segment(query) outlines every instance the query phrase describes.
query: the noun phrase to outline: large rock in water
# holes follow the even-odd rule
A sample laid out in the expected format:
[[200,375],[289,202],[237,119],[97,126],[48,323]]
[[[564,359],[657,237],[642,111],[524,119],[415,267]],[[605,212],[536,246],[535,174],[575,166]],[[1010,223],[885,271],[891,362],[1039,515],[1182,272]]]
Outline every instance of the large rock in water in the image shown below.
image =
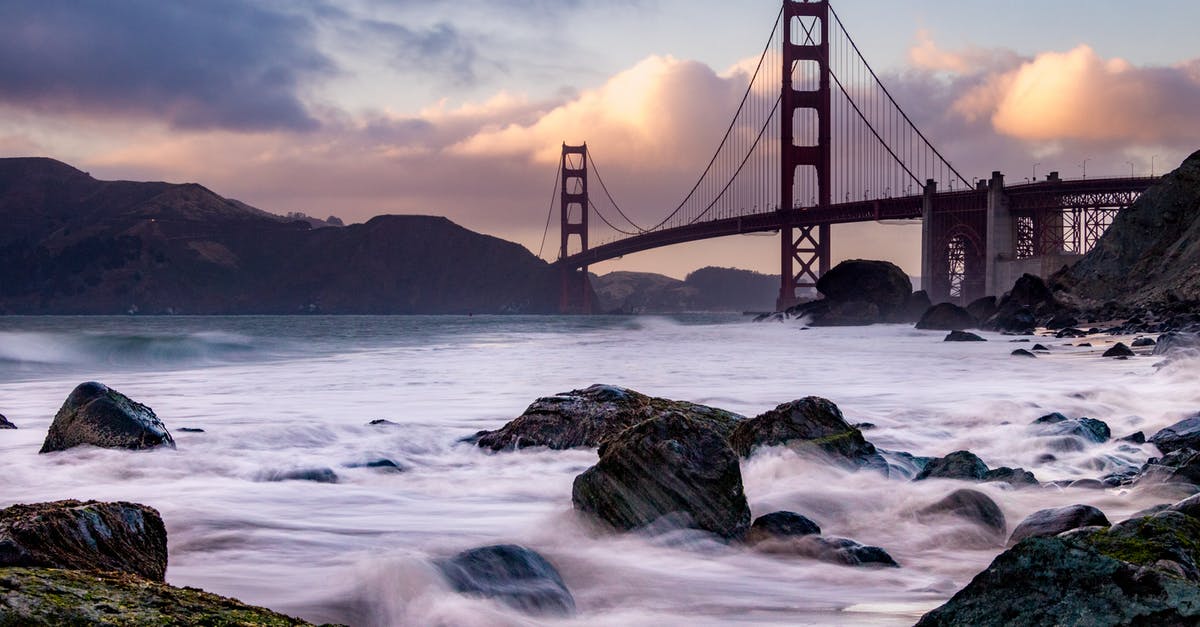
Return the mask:
[[847,423],[838,407],[829,400],[818,397],[808,397],[782,404],[771,410],[754,418],[739,423],[730,437],[730,443],[739,456],[749,456],[756,447],[785,445],[801,453],[816,453],[849,468],[870,467],[887,473],[887,463],[873,445],[865,439],[860,430]]
[[879,322],[900,322],[906,318],[906,306],[913,292],[911,280],[897,265],[884,261],[862,260],[848,260],[842,262],[821,276],[817,283],[817,290],[825,297],[812,311],[812,324],[819,326],[861,325]]
[[601,444],[599,462],[575,478],[572,499],[575,508],[622,530],[636,529],[668,516],[688,526],[708,531],[725,538],[741,538],[750,525],[750,511],[744,495],[738,458],[723,436],[707,424],[678,413],[667,413],[631,427]]
[[157,627],[162,625],[300,627],[310,625],[305,621],[192,588],[180,588],[117,572],[86,572],[41,568],[2,568],[0,574],[0,626],[47,627],[98,625],[118,625],[132,627]]
[[159,581],[164,579],[167,563],[167,535],[162,519],[156,510],[147,506],[125,502],[65,501],[13,506],[0,510],[0,567],[41,567],[80,570],[120,571]]
[[479,432],[474,438],[478,446],[494,450],[544,446],[554,449],[566,449],[580,447],[595,447],[625,429],[650,418],[673,412],[681,413],[705,423],[726,437],[743,417],[728,411],[688,402],[652,397],[625,388],[608,385],[593,385],[585,389],[537,399],[518,417],[497,430]]
[[510,606],[532,614],[546,614],[569,615],[575,611],[574,599],[556,568],[541,555],[527,548],[515,545],[495,545],[468,550],[436,564],[457,592],[496,599]]
[[1189,448],[1200,451],[1200,415],[1187,418],[1161,430],[1147,440],[1152,443],[1164,453],[1170,453],[1183,448]]
[[142,449],[163,446],[175,447],[174,441],[167,429],[151,409],[100,383],[86,382],[76,387],[68,397],[54,418],[40,452],[45,453],[64,450],[85,444],[106,448]]
[[1036,275],[1024,274],[1015,282],[1013,287],[999,302],[996,312],[981,325],[984,329],[1017,333],[1031,333],[1036,326],[1039,318],[1048,318],[1062,310],[1062,306],[1044,281]]
[[1195,625],[1200,623],[1200,547],[1200,521],[1176,511],[1166,511],[1150,516],[1128,520],[1108,528],[1088,527],[1052,537],[1029,537],[1004,553],[945,604],[925,615],[917,626],[1086,625],[1100,627],[1123,625]]
[[1053,279],[1067,287],[1073,296],[1087,304],[1114,300],[1123,305],[1153,305],[1178,300],[1200,300],[1200,206],[1200,152],[1196,152],[1128,207],[1120,211],[1091,251],[1069,269],[1056,275]]
[[929,330],[960,331],[977,326],[977,322],[965,309],[951,303],[940,303],[929,308],[921,317],[916,325],[916,329]]

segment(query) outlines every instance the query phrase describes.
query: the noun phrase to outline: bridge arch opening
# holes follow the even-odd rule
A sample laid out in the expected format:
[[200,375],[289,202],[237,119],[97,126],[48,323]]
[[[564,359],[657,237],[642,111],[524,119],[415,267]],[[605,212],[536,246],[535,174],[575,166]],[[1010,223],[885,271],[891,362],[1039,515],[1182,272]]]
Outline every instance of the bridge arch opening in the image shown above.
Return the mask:
[[985,254],[983,244],[975,234],[961,228],[953,230],[949,235],[944,249],[944,274],[942,278],[946,283],[950,302],[965,305],[985,294]]

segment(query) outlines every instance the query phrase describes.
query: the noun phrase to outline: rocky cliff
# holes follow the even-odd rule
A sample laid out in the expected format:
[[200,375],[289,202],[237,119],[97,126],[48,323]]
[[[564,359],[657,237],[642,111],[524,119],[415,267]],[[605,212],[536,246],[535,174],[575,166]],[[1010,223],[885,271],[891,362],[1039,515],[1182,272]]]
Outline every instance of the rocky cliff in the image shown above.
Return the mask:
[[39,158],[0,158],[0,304],[0,313],[114,314],[123,312],[209,314],[361,313],[366,314],[453,313],[548,313],[557,310],[558,273],[518,244],[468,231],[439,216],[380,216],[364,224],[338,227],[329,222],[280,217],[221,196],[199,185],[98,180],[61,162]]

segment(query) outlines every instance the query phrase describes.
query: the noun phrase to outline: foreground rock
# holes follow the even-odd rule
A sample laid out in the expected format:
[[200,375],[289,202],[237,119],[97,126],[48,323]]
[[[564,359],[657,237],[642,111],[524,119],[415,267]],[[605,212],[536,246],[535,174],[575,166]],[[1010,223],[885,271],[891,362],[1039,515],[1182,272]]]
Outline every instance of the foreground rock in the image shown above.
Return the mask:
[[758,447],[783,445],[802,453],[817,454],[849,468],[869,467],[887,473],[887,463],[872,444],[866,440],[861,431],[847,423],[838,407],[829,400],[818,397],[808,397],[785,403],[754,418],[739,423],[729,438],[734,451],[744,457],[748,456]]
[[1153,443],[1156,447],[1164,453],[1168,453],[1185,448],[1200,450],[1200,415],[1187,418],[1161,430],[1149,438],[1149,442]]
[[906,319],[913,292],[911,280],[898,266],[886,261],[860,260],[848,260],[842,262],[821,276],[816,287],[825,298],[791,308],[788,313],[794,316],[808,316],[813,326],[855,326],[886,322],[912,322]]
[[1013,545],[1027,538],[1055,536],[1061,533],[1075,529],[1093,526],[1109,527],[1111,525],[1104,513],[1095,507],[1079,504],[1069,506],[1040,510],[1030,515],[1015,528],[1009,540],[1009,546]]
[[1001,467],[991,470],[979,457],[968,451],[957,451],[943,457],[931,459],[912,480],[919,481],[933,478],[952,479],[985,482],[1003,482],[1018,486],[1039,484],[1033,474],[1020,468]]
[[0,429],[16,429],[17,427],[12,423],[2,414],[0,414]]
[[1029,537],[996,558],[992,564],[942,606],[923,616],[917,627],[960,625],[987,626],[998,625],[1194,625],[1200,623],[1200,550],[1200,521],[1177,511],[1165,511],[1154,515],[1128,520],[1108,528],[1088,527],[1052,537]]
[[553,449],[566,449],[580,447],[595,447],[625,429],[648,419],[672,412],[680,413],[707,424],[726,437],[743,417],[724,410],[688,402],[652,397],[621,387],[606,385],[593,385],[585,389],[537,399],[521,415],[496,431],[480,431],[473,439],[482,448],[498,450],[543,446]]
[[167,563],[167,534],[162,520],[156,509],[133,503],[64,500],[55,502],[12,506],[0,511],[0,567],[40,567],[64,569],[117,571],[134,574],[155,581],[164,580]]
[[921,317],[916,325],[916,329],[929,330],[960,331],[974,327],[978,324],[966,309],[950,303],[940,303],[929,308]]
[[175,447],[174,441],[167,429],[151,409],[100,383],[88,382],[75,387],[54,418],[40,452],[45,453],[64,450],[84,444],[107,448],[142,449],[164,446]]
[[636,529],[668,516],[686,526],[708,531],[724,538],[742,538],[750,525],[750,512],[744,495],[738,458],[724,437],[707,423],[673,412],[640,423],[605,441],[599,449],[600,462],[575,478],[572,495],[573,507],[621,530]]
[[0,625],[43,627],[67,625],[121,625],[130,627],[244,625],[272,627],[296,627],[310,624],[298,619],[192,588],[179,588],[127,574],[114,572],[86,572],[40,568],[1,568],[0,576]]
[[515,545],[495,545],[468,550],[437,564],[456,592],[492,598],[522,611],[533,614],[570,615],[575,609],[574,599],[556,568],[541,555],[527,548]]

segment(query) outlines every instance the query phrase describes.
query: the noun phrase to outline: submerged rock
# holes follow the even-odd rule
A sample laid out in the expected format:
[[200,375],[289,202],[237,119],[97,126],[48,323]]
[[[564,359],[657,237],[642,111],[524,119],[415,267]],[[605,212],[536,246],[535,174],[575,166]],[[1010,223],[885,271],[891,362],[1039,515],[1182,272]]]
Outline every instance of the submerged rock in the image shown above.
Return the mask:
[[515,545],[495,545],[468,550],[436,564],[456,592],[492,598],[529,614],[556,615],[571,615],[575,609],[575,601],[556,568],[540,554],[527,548]]
[[12,423],[2,414],[0,414],[0,429],[16,429],[17,427]]
[[1024,349],[1018,349],[1011,352],[1011,356],[1017,357],[1030,358],[1036,358],[1036,354],[1028,350]]
[[651,418],[675,412],[704,423],[726,437],[744,417],[724,410],[688,402],[652,397],[621,387],[606,385],[593,385],[585,389],[537,399],[518,417],[496,431],[480,431],[473,439],[479,447],[495,450],[515,449],[538,446],[560,449],[583,447],[597,447],[623,430]]
[[966,309],[950,303],[940,303],[929,308],[921,317],[916,325],[916,329],[929,330],[959,331],[977,326],[977,322]]
[[973,523],[985,529],[997,539],[1002,539],[1007,530],[1006,519],[996,502],[980,491],[968,489],[960,489],[951,493],[939,501],[917,511],[919,519],[939,515],[951,515]]
[[839,408],[827,399],[812,396],[782,404],[754,418],[739,423],[730,436],[730,442],[735,452],[744,457],[749,456],[758,447],[783,445],[802,453],[816,453],[850,468],[868,467],[887,472],[887,463],[872,444],[866,440],[861,431],[847,423]]
[[987,341],[986,339],[976,334],[969,332],[955,330],[957,331],[952,331],[944,338],[943,342],[974,342]]
[[1042,436],[1072,436],[1082,438],[1093,443],[1102,443],[1108,441],[1111,436],[1111,431],[1108,425],[1102,421],[1086,417],[1074,418],[1069,418],[1060,413],[1056,412],[1036,419],[1032,424],[1036,433]]
[[957,451],[943,457],[931,460],[912,480],[917,481],[934,478],[961,479],[965,480],[982,481],[988,472],[988,467],[979,457],[968,451]]
[[64,450],[84,444],[107,448],[141,449],[163,446],[175,447],[174,441],[167,429],[151,409],[100,383],[88,382],[75,387],[54,418],[40,452],[45,453]]
[[835,537],[825,537],[817,535],[806,535],[783,538],[768,539],[757,544],[755,550],[765,553],[777,555],[796,555],[810,558],[824,562],[848,566],[866,566],[899,567],[898,563],[881,547],[865,545],[851,539]]
[[642,527],[668,515],[690,519],[688,526],[708,531],[724,538],[741,538],[750,525],[750,513],[743,490],[738,458],[724,437],[708,424],[679,413],[671,412],[640,423],[605,441],[599,449],[600,462],[575,478],[572,499],[575,509],[593,516],[620,530],[630,530]]
[[119,625],[131,627],[156,627],[164,625],[294,627],[305,627],[310,623],[263,608],[246,605],[235,599],[223,597],[193,588],[180,588],[118,572],[93,572],[40,568],[2,568],[0,574],[0,624],[27,627],[57,627],[65,625]]
[[1149,438],[1149,442],[1153,443],[1162,453],[1169,453],[1184,448],[1191,448],[1200,451],[1200,415],[1196,415],[1177,422],[1159,431]]
[[1054,536],[1063,532],[1084,527],[1097,526],[1107,527],[1111,525],[1103,512],[1092,506],[1077,504],[1069,506],[1039,510],[1030,515],[1015,528],[1009,540],[1010,546],[1027,538]]
[[353,462],[343,465],[348,468],[368,468],[383,472],[401,473],[409,469],[406,466],[388,458],[377,458],[362,462]]
[[754,520],[746,539],[750,544],[773,538],[781,538],[820,534],[822,529],[816,523],[804,516],[790,511],[778,511],[761,516]]
[[164,580],[167,563],[167,534],[161,517],[155,509],[134,503],[65,500],[45,503],[13,505],[0,511],[0,567],[37,567],[82,570],[100,570],[130,573],[156,581]]
[[338,483],[339,478],[335,471],[330,468],[324,467],[316,468],[304,468],[287,470],[271,471],[263,475],[263,480],[270,482],[295,481],[309,481],[319,483]]
[[1040,483],[1033,473],[1022,468],[999,467],[999,468],[989,470],[984,476],[983,482],[992,482],[1007,483],[1017,487],[1039,485]]
[[1102,357],[1131,357],[1136,354],[1127,346],[1123,342],[1118,342],[1103,353]]

